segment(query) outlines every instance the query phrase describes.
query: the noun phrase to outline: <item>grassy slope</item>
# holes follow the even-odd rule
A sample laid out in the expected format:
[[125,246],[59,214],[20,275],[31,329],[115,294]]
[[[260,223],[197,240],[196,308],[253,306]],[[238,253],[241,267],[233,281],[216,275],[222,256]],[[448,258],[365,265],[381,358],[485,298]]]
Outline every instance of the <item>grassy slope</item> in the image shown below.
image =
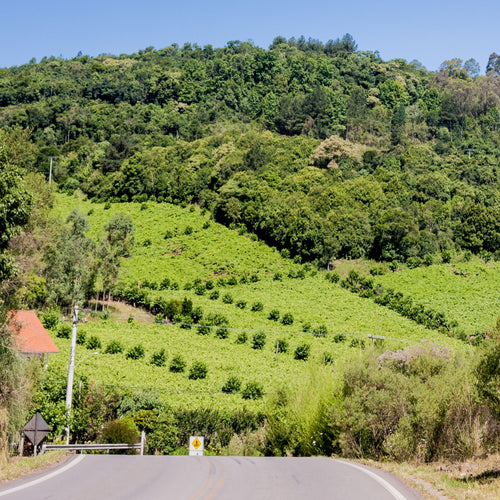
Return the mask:
[[[229,375],[236,374],[244,381],[258,380],[268,392],[282,383],[296,384],[311,370],[333,370],[332,366],[322,367],[319,360],[325,351],[332,353],[338,368],[348,356],[355,356],[358,350],[350,345],[353,336],[367,341],[368,334],[382,335],[395,340],[385,343],[392,348],[427,339],[453,347],[465,348],[461,343],[424,328],[367,299],[363,299],[325,280],[322,273],[307,272],[304,280],[287,278],[289,271],[297,271],[301,266],[281,257],[277,251],[213,222],[204,230],[203,225],[208,219],[196,211],[166,204],[149,203],[144,211],[139,204],[116,204],[107,210],[101,205],[61,196],[56,210],[65,217],[75,205],[85,214],[90,212],[91,234],[95,237],[113,214],[121,211],[132,215],[136,229],[136,247],[131,258],[124,260],[122,278],[128,282],[149,280],[160,281],[165,276],[179,283],[181,290],[156,292],[170,298],[191,297],[195,306],[201,306],[205,314],[219,312],[229,319],[231,329],[229,340],[216,339],[214,335],[199,336],[195,329],[187,330],[173,325],[135,324],[108,322],[91,322],[81,327],[88,335],[98,335],[105,346],[113,338],[119,338],[126,349],[141,342],[146,350],[145,360],[126,360],[124,354],[91,356],[77,370],[107,384],[141,387],[154,386],[161,390],[166,400],[174,404],[205,404],[229,407],[242,406],[241,396],[221,394],[220,390]],[[221,297],[229,292],[235,301],[246,300],[249,306],[242,310],[219,299],[215,301],[182,289],[184,283],[199,278],[205,280],[226,274],[239,276],[258,273],[259,282],[218,288]],[[210,368],[207,380],[189,381],[186,374],[172,374],[165,368],[152,367],[149,363],[151,353],[164,347],[168,355],[167,365],[174,354],[183,354],[189,366],[193,360],[204,360]],[[330,335],[324,339],[302,334],[302,325],[307,322],[314,326],[325,324]],[[292,325],[285,326],[267,318],[271,309],[292,313],[295,320]],[[263,351],[255,351],[249,346],[252,333],[258,329],[267,332],[267,342]],[[301,342],[311,343],[311,358],[306,362],[293,360],[293,350]],[[54,362],[61,367],[66,366],[69,340],[56,339],[63,355],[54,357]],[[275,340],[286,336],[290,345],[289,352],[274,359]],[[249,341],[244,345],[234,344],[238,329],[248,329]],[[252,312],[249,305],[260,300],[264,305],[263,312]],[[399,279],[403,272],[380,277],[386,281]],[[333,336],[339,333],[346,335],[346,342],[335,343]],[[77,359],[81,359],[88,352],[82,345],[77,348]],[[283,273],[283,281],[274,281],[272,277],[277,272]],[[251,401],[244,404],[257,408],[264,403]],[[183,234],[188,225],[194,229],[190,235]],[[164,238],[166,231],[171,231],[174,237]],[[146,247],[142,245],[148,238],[152,243]]]
[[493,327],[500,314],[500,266],[496,263],[489,263],[485,264],[478,261],[465,263],[437,265],[413,269],[377,277],[376,281],[412,297],[419,302],[440,311],[444,312],[447,317],[458,322],[460,328],[464,329],[467,334],[481,333]]

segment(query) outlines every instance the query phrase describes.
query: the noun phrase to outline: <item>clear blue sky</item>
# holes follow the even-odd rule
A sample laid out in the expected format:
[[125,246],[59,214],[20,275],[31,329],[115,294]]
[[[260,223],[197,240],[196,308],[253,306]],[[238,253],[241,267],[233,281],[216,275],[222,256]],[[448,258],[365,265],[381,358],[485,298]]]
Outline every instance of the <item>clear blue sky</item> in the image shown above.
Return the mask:
[[0,68],[24,64],[34,57],[38,61],[45,56],[72,58],[80,51],[91,56],[107,53],[116,55],[132,53],[149,46],[159,49],[177,42],[181,46],[186,42],[222,47],[230,40],[250,41],[267,49],[275,36],[316,38],[324,42],[351,33],[361,50],[379,51],[384,60],[403,58],[409,61],[417,59],[429,70],[437,70],[442,61],[456,57],[463,59],[475,58],[480,64],[483,74],[490,52],[500,53],[500,0],[476,0],[472,2],[461,0],[417,0],[410,2],[404,0],[341,2],[337,0],[264,0],[241,1],[235,0],[176,0],[85,0],[77,2],[70,0],[21,0],[16,2],[3,0],[0,36]]

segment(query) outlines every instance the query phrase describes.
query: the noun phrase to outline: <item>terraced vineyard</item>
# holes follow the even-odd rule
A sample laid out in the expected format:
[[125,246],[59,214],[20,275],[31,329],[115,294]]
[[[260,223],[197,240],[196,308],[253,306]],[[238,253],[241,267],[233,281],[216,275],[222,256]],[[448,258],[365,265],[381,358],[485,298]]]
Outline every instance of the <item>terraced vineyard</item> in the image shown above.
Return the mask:
[[[231,375],[238,376],[243,384],[254,381],[260,383],[267,394],[283,384],[293,385],[321,370],[337,371],[348,357],[357,355],[363,346],[371,345],[370,336],[385,336],[384,347],[392,349],[426,339],[458,349],[472,349],[460,341],[425,328],[387,308],[359,296],[326,279],[325,272],[295,263],[248,235],[224,227],[210,220],[194,208],[155,203],[137,204],[94,204],[60,195],[56,211],[64,218],[75,206],[89,217],[92,235],[96,236],[113,213],[124,212],[132,216],[136,230],[133,256],[123,261],[121,279],[125,283],[137,287],[138,280],[151,298],[191,300],[193,308],[201,308],[203,315],[198,324],[203,325],[211,315],[225,318],[227,330],[218,337],[217,328],[205,329],[201,335],[199,325],[159,324],[138,322],[115,321],[113,313],[109,320],[91,320],[79,328],[87,337],[98,336],[102,345],[99,356],[89,356],[77,370],[100,383],[129,387],[153,387],[159,390],[166,401],[172,404],[205,405],[232,408],[244,405],[254,408],[261,408],[265,400],[243,400],[241,394],[225,394],[221,388]],[[436,308],[444,308],[446,292],[430,293],[432,279],[437,279],[451,266],[433,266],[416,270],[392,273],[377,277],[377,281],[393,288],[404,287],[405,294]],[[474,286],[485,294],[490,311],[473,313],[483,321],[482,325],[493,324],[493,312],[498,291],[489,289],[498,275],[495,267],[487,266],[483,274],[486,278],[481,281],[475,275]],[[188,379],[189,369],[196,360],[205,362],[209,372],[205,379],[193,380]],[[63,353],[53,359],[62,370],[67,363],[69,340],[58,338],[57,343]],[[181,355],[187,364],[183,373],[170,372],[169,365],[175,355]],[[144,358],[127,360],[126,352],[139,343],[145,349]],[[294,353],[300,344],[311,345],[308,360],[296,360]],[[124,352],[106,355],[105,348],[113,339],[121,343]],[[252,349],[253,335],[263,331],[266,337],[263,349]],[[466,293],[460,311],[474,308],[477,298],[471,293]],[[165,366],[153,366],[151,356],[165,349]],[[426,292],[416,286],[421,280],[417,271],[429,276]],[[77,349],[77,361],[93,351],[80,344]],[[277,341],[288,344],[287,352],[276,355]],[[450,279],[450,293],[458,303],[454,281]],[[166,279],[171,285],[160,291],[159,284]],[[463,328],[469,327],[464,319]]]

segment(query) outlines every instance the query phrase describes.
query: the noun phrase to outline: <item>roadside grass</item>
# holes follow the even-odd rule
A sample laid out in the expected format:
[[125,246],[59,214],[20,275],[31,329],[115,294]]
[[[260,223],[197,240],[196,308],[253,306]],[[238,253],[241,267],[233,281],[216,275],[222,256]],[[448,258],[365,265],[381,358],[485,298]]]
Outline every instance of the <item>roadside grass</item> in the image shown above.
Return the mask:
[[13,480],[25,475],[45,469],[62,461],[67,457],[68,453],[63,450],[59,450],[55,451],[50,451],[36,457],[11,457],[8,462],[2,465],[0,469],[0,483]]
[[446,498],[453,500],[498,500],[500,490],[500,454],[495,454],[484,458],[478,458],[462,463],[439,463],[421,464],[386,462],[382,461],[362,460],[365,464],[393,473],[405,480],[408,484],[421,492],[427,499]]

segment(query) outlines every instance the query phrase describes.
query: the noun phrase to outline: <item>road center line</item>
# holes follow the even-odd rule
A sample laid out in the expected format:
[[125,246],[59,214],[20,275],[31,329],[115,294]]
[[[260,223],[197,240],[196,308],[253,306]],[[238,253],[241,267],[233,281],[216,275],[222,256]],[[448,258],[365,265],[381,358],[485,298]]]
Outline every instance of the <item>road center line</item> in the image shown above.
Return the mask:
[[29,482],[7,490],[0,492],[0,497],[9,494],[22,490],[26,488],[34,486],[52,478],[68,470],[76,465],[84,459],[85,455],[81,454],[79,456],[62,467],[46,475],[34,480]]
[[366,468],[360,466],[356,464],[342,460],[337,460],[347,465],[362,471],[374,479],[398,500],[407,500],[405,496],[397,489],[387,481],[380,476],[374,472]]

